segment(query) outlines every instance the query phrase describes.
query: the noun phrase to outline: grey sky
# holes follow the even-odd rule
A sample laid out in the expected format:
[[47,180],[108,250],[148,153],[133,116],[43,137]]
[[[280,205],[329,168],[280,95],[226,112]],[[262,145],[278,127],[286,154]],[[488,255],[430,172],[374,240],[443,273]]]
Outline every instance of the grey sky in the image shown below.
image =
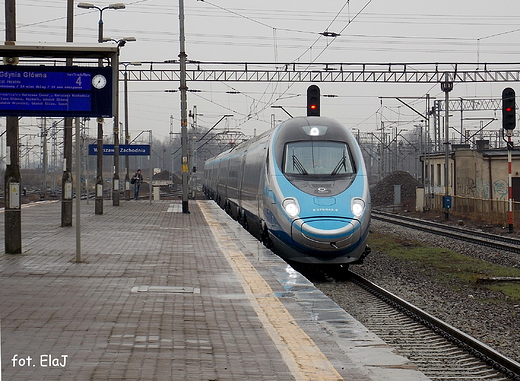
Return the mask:
[[[188,59],[204,61],[277,62],[418,62],[520,62],[520,5],[517,0],[506,0],[495,3],[481,0],[432,1],[336,0],[265,0],[258,2],[231,0],[185,0],[187,48]],[[282,105],[294,115],[305,113],[305,90],[309,84],[205,83],[189,83],[189,87],[202,92],[188,94],[189,108],[198,107],[200,125],[210,127],[224,114],[234,114],[226,126],[241,129],[247,134],[259,133],[269,128],[272,113],[278,121],[287,118],[283,111],[270,108],[271,104]],[[122,48],[121,61],[161,61],[178,58],[178,0],[140,0],[126,2],[126,10],[106,10],[103,14],[105,37],[118,38],[131,36],[138,39]],[[365,84],[338,83],[320,85],[323,94],[336,94],[337,98],[322,98],[322,114],[339,120],[346,125],[364,131],[374,131],[382,120],[398,120],[403,128],[418,122],[415,114],[395,101],[378,97],[420,97],[428,93],[434,97],[443,97],[440,86],[424,85]],[[134,136],[141,130],[153,128],[156,138],[168,137],[171,116],[173,116],[175,133],[179,131],[179,93],[164,93],[165,89],[178,89],[178,83],[134,83],[130,83],[130,127]],[[17,40],[21,42],[63,42],[65,38],[66,0],[17,0]],[[75,42],[96,42],[99,11],[75,8]],[[503,88],[509,84],[456,84],[451,97],[499,97]],[[341,33],[338,38],[323,37],[318,33],[327,31]],[[5,19],[3,6],[1,24],[5,37]],[[93,1],[97,6],[107,6],[109,1]],[[415,105],[424,111],[422,102]],[[229,91],[241,92],[233,95]]]

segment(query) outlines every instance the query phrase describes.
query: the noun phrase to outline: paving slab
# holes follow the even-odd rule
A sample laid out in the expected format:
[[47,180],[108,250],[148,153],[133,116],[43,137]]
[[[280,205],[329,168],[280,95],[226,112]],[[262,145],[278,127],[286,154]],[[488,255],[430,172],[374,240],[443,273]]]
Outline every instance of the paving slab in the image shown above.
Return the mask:
[[421,373],[319,291],[302,276],[264,247],[211,201],[189,201],[190,214],[182,213],[179,201],[132,200],[115,207],[106,202],[103,215],[94,215],[94,202],[81,204],[81,262],[76,262],[76,227],[60,227],[60,202],[37,203],[22,207],[22,255],[0,254],[0,286],[1,380],[49,380],[296,380],[428,380]]

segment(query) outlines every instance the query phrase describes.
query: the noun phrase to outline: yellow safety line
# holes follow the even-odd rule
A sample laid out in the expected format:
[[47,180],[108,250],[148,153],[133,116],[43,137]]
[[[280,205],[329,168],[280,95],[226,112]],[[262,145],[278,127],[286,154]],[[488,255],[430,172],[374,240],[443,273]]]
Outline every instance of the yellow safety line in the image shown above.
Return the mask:
[[333,381],[344,380],[313,341],[301,328],[278,298],[268,284],[249,261],[214,217],[204,202],[197,202],[220,248],[231,266],[237,275],[246,295],[267,332],[276,346],[288,367],[297,380],[322,381]]

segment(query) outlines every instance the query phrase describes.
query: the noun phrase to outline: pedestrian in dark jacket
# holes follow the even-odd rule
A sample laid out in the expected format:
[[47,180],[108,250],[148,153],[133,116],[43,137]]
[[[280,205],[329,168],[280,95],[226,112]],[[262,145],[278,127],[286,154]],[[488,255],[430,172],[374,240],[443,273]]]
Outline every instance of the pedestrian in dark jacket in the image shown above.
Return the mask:
[[139,193],[140,187],[143,181],[143,177],[139,168],[136,173],[133,176],[131,180],[131,183],[134,184],[134,199],[137,200],[139,196]]

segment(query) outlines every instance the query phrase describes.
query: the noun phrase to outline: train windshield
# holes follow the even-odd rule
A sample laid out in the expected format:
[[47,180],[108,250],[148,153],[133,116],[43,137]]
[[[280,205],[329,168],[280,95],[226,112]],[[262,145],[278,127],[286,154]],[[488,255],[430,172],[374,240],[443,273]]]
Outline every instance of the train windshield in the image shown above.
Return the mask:
[[285,147],[283,172],[287,175],[310,175],[323,176],[353,174],[355,171],[352,159],[347,144],[341,142],[325,141],[299,141],[287,143]]

